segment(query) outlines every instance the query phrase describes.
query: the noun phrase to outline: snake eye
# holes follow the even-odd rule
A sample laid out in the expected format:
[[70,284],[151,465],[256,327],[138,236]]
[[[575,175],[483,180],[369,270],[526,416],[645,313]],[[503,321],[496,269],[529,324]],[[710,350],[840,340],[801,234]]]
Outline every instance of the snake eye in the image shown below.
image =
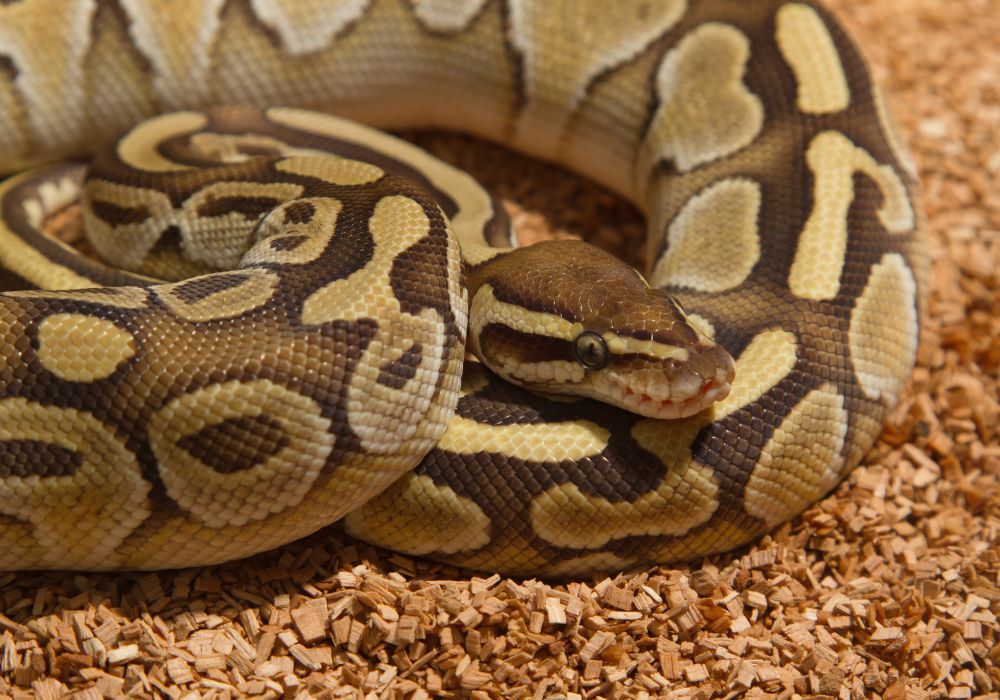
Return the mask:
[[671,302],[675,305],[682,315],[686,315],[686,311],[683,305],[679,299],[674,296],[670,296],[669,298]]
[[586,368],[592,370],[600,369],[606,365],[608,360],[608,351],[607,344],[601,336],[591,331],[586,331],[577,336],[575,343],[575,353],[578,361]]

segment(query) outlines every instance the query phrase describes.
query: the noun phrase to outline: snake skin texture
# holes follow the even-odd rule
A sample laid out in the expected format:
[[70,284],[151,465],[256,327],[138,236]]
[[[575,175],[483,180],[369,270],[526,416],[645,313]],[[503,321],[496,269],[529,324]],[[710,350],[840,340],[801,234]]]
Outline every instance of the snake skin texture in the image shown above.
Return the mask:
[[[340,519],[348,533],[386,548],[478,569],[555,577],[689,559],[743,545],[794,516],[830,490],[868,452],[912,370],[925,305],[927,258],[912,166],[861,55],[834,18],[817,3],[785,0],[198,0],[23,0],[0,4],[0,172],[14,174],[0,189],[0,568],[153,569],[215,563],[278,546]],[[676,298],[692,322],[736,358],[730,395],[690,418],[664,422],[586,400],[546,398],[505,383],[474,363],[462,367],[467,318],[461,273],[502,255],[510,236],[501,209],[467,178],[397,141],[290,107],[322,110],[383,129],[433,127],[467,131],[592,177],[637,204],[648,218],[646,280]],[[88,155],[142,120],[176,110],[188,110],[147,122],[118,143],[114,158],[149,175],[119,183],[107,162],[86,213],[90,222],[131,236],[127,249],[96,231],[94,247],[134,271],[119,271],[81,257],[37,232],[47,216],[79,197],[84,169],[75,164],[26,168]],[[199,139],[209,148],[284,154],[261,165],[232,163],[230,182],[183,166],[185,143]],[[228,238],[186,239],[180,222],[250,223],[239,246]],[[195,111],[220,105],[245,105],[265,127],[244,138],[239,114]],[[563,321],[539,278],[523,308]],[[315,147],[357,160],[318,160]],[[177,260],[176,249],[194,252],[195,266]]]

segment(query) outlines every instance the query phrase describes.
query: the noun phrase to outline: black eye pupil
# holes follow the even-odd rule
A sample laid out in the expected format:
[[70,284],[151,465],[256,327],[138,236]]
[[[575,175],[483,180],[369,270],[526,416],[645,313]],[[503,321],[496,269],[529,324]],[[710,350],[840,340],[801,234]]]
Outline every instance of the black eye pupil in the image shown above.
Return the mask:
[[595,333],[588,331],[578,335],[575,344],[575,348],[578,361],[588,369],[599,369],[607,363],[607,357],[608,353],[607,346],[603,338]]

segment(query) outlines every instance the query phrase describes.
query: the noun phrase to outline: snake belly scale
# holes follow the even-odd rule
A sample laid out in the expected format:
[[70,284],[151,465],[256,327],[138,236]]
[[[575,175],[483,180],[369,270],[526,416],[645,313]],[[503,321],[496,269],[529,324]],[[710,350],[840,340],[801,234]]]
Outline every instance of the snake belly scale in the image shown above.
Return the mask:
[[[165,3],[146,0],[25,0],[0,5],[0,172],[11,174],[0,192],[0,568],[150,569],[197,565],[238,558],[298,538],[340,518],[347,532],[397,551],[505,573],[559,576],[693,558],[743,545],[795,515],[829,491],[871,446],[913,367],[926,291],[927,257],[913,170],[862,56],[832,16],[816,2],[719,0],[223,0]],[[513,254],[505,214],[472,180],[403,143],[348,122],[295,108],[330,112],[380,128],[433,127],[468,131],[590,176],[636,203],[648,218],[646,282],[684,310],[698,337],[713,337],[736,361],[729,395],[691,416],[666,421],[586,400],[532,393],[462,360],[467,331],[465,279]],[[77,164],[34,166],[79,157],[151,116],[94,162],[85,214],[97,229],[92,246],[129,270],[90,261],[38,232],[47,217],[79,197],[85,170]],[[474,295],[542,327],[574,327],[538,284],[516,300],[498,276]],[[613,337],[613,317],[601,342],[620,355],[665,354],[649,336]]]

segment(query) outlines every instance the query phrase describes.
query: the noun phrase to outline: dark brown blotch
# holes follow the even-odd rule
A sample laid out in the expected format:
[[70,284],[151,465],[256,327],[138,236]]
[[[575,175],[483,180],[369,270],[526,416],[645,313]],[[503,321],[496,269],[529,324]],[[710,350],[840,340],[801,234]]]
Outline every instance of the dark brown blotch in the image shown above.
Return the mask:
[[231,197],[210,197],[197,208],[198,215],[204,217],[218,217],[233,213],[241,214],[246,220],[257,220],[264,214],[276,208],[281,202],[277,199],[268,197],[233,196]]
[[[19,71],[17,66],[11,57],[7,55],[0,55],[0,74],[11,80],[15,79],[18,75]],[[0,5],[9,4],[10,0],[0,0]]]
[[238,273],[226,274],[220,273],[194,278],[175,285],[172,290],[172,295],[188,305],[192,305],[200,302],[214,294],[241,286],[247,279],[247,275]]
[[37,476],[35,477],[47,477],[72,476],[82,467],[84,460],[83,453],[51,443],[34,440],[8,440],[0,442],[0,478]]
[[[431,233],[398,255],[393,263],[390,278],[392,288],[404,311],[416,315],[424,308],[433,308],[444,314],[450,310],[451,300],[448,289],[448,247],[445,230],[432,224]],[[431,220],[435,223],[440,222],[440,218],[435,212]]]
[[524,363],[538,363],[558,361],[571,361],[575,360],[573,344],[563,339],[518,331],[500,323],[489,323],[480,332],[479,345],[485,355],[489,358],[516,356]]
[[289,203],[284,209],[284,224],[302,224],[309,223],[313,218],[315,214],[315,207],[311,202],[301,201]]
[[269,244],[272,250],[282,252],[288,252],[293,251],[307,241],[308,237],[304,235],[287,235],[285,236],[277,237],[270,239]]
[[278,421],[266,415],[236,417],[204,428],[196,433],[181,438],[177,444],[192,456],[221,474],[229,474],[249,469],[265,462],[290,444],[290,440]]
[[182,234],[180,228],[175,225],[170,225],[161,232],[159,237],[151,249],[147,257],[153,257],[158,254],[167,253],[174,253],[180,251],[182,246]]
[[396,390],[401,389],[408,382],[414,378],[422,359],[422,344],[414,343],[397,359],[389,362],[381,367],[377,382]]
[[142,205],[131,207],[122,206],[102,200],[93,200],[90,204],[90,208],[95,216],[106,223],[113,226],[139,224],[149,219],[151,215],[149,209]]

